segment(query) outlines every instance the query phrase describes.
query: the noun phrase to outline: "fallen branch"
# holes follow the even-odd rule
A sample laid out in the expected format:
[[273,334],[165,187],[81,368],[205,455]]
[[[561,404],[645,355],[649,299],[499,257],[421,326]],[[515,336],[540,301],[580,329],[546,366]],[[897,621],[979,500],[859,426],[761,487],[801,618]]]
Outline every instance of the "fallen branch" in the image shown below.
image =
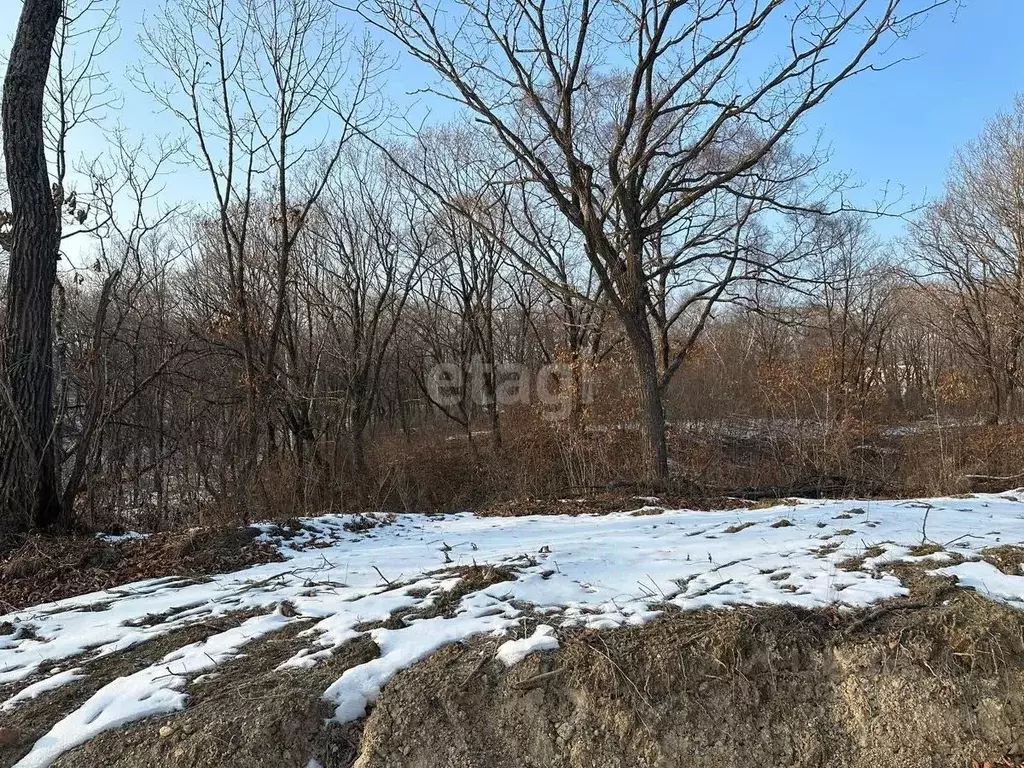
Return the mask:
[[687,594],[683,595],[686,599],[690,599],[707,595],[717,590],[722,587],[732,583],[733,579],[727,579],[691,594]]
[[480,671],[486,664],[489,658],[487,654],[482,654],[478,662],[462,682],[461,688],[465,688],[470,682]]
[[938,604],[950,594],[958,590],[953,586],[949,585],[937,591],[929,600],[899,603],[887,604],[873,610],[852,623],[843,630],[843,635],[849,635],[858,630],[892,612],[916,610],[933,607]]
[[373,568],[384,582],[387,587],[392,587],[394,582],[387,579],[377,566],[373,566]]
[[976,480],[1003,481],[1009,481],[1024,478],[1024,472],[1018,474],[1006,476],[997,476],[978,474],[964,474],[961,479]]

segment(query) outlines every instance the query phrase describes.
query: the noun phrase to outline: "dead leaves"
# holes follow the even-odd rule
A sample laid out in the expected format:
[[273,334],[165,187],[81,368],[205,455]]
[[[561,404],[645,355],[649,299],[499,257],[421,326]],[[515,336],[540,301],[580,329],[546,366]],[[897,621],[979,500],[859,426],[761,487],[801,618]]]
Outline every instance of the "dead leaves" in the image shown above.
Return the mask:
[[106,589],[141,580],[170,576],[200,576],[233,571],[252,565],[282,560],[280,553],[271,545],[254,542],[251,531],[240,528],[211,528],[157,534],[147,538],[118,541],[105,541],[94,536],[68,536],[62,537],[32,536],[0,559],[0,613]]

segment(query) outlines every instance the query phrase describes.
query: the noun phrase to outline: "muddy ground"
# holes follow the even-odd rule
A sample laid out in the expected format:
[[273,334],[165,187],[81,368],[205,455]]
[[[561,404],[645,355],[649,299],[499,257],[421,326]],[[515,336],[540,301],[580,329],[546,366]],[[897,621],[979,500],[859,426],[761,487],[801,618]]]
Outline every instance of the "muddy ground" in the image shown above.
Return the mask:
[[[672,613],[643,627],[606,631],[570,630],[561,635],[561,650],[533,656],[509,670],[493,658],[499,641],[483,639],[449,647],[392,680],[366,720],[345,727],[324,724],[331,713],[319,694],[348,667],[374,657],[377,647],[367,639],[352,643],[315,668],[274,670],[301,646],[302,623],[253,645],[211,677],[189,685],[190,706],[178,715],[143,721],[103,735],[59,759],[60,767],[163,768],[305,768],[313,758],[326,768],[514,768],[550,766],[573,768],[846,766],[850,768],[912,768],[928,766],[1019,765],[1024,758],[1024,614],[903,565],[899,574],[912,587],[912,595],[862,611],[807,611],[784,606]],[[0,746],[0,765],[12,765],[51,724],[87,698],[106,679],[139,669],[168,651],[224,626],[195,627],[101,662],[105,670],[0,716],[11,743]]]

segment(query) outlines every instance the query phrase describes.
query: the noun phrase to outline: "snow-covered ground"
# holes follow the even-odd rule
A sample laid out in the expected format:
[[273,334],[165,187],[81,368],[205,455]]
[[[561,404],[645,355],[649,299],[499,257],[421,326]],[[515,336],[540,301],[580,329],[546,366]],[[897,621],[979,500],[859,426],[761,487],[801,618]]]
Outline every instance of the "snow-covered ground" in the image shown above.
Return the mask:
[[[92,661],[215,616],[251,611],[256,613],[238,626],[170,653],[159,663],[108,683],[43,737],[17,766],[39,768],[100,732],[147,716],[167,714],[187,706],[187,682],[237,656],[248,644],[301,620],[315,622],[301,634],[307,645],[282,667],[309,667],[362,634],[364,625],[383,622],[397,611],[410,612],[404,627],[369,630],[380,657],[347,671],[323,693],[341,722],[359,718],[394,675],[449,643],[480,635],[504,638],[497,657],[511,666],[532,652],[556,648],[558,627],[610,628],[649,621],[668,605],[684,609],[779,603],[811,607],[833,604],[855,607],[907,593],[903,584],[881,566],[898,561],[921,561],[996,599],[1024,606],[1024,577],[1005,575],[977,557],[984,548],[1024,541],[1023,493],[894,502],[812,501],[752,511],[666,511],[650,506],[606,516],[482,518],[469,514],[434,517],[402,515],[360,534],[345,530],[352,516],[330,516],[304,520],[300,534],[286,539],[274,526],[263,526],[261,537],[279,545],[287,561],[259,566],[199,583],[172,579],[151,580],[0,616],[15,631],[0,636],[0,682],[16,692],[0,705],[0,713],[89,675]],[[460,583],[455,568],[475,564],[508,566],[516,578],[465,594],[453,616],[415,617]],[[525,611],[542,616],[542,625],[524,638]],[[870,549],[872,555],[852,571],[837,566]],[[915,556],[912,549],[923,542],[939,546],[939,551]]]

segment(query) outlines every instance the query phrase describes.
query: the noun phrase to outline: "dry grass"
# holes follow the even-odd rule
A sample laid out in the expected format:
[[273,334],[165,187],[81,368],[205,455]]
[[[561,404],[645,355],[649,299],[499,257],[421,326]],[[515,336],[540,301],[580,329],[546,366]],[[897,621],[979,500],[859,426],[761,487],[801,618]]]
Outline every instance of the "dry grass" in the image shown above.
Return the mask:
[[[213,616],[201,623],[179,629],[117,653],[90,660],[87,654],[81,658],[68,660],[65,667],[82,666],[89,673],[83,679],[61,687],[26,702],[3,714],[3,724],[18,734],[17,744],[0,745],[0,765],[11,765],[27,753],[34,742],[45,734],[52,725],[79,707],[99,689],[116,678],[127,676],[157,662],[170,652],[189,644],[199,642],[219,633],[238,626],[254,614],[250,612],[239,612],[220,616]],[[14,694],[16,688],[24,688],[24,682],[16,685],[0,686],[0,701]]]
[[1006,545],[987,549],[981,552],[982,558],[1002,572],[1009,575],[1016,576],[1024,575],[1024,548],[1017,546]]
[[461,578],[455,589],[445,592],[436,599],[433,605],[423,617],[441,616],[452,617],[463,597],[471,593],[479,591],[500,583],[512,581],[516,578],[515,570],[506,566],[474,565],[455,569],[444,574]]
[[729,611],[672,612],[650,625],[608,633],[584,631],[568,638],[559,659],[572,683],[596,695],[626,703],[642,723],[667,714],[656,704],[670,693],[699,696],[703,684],[711,680],[758,681],[763,688],[777,675],[788,674],[797,660],[842,644],[867,644],[880,654],[881,665],[916,664],[955,690],[970,688],[980,680],[998,676],[1007,665],[1019,666],[1024,654],[1024,614],[966,590],[957,589],[951,580],[928,576],[926,569],[904,564],[893,570],[910,587],[910,595],[851,613],[828,609],[810,611],[785,605]]
[[920,544],[914,545],[909,548],[909,554],[912,556],[926,556],[937,553],[944,550],[942,546],[934,543],[924,543]]
[[862,570],[865,562],[867,559],[881,556],[885,553],[885,549],[877,545],[873,545],[868,547],[859,555],[846,558],[837,564],[837,568],[846,571],[853,571]]

